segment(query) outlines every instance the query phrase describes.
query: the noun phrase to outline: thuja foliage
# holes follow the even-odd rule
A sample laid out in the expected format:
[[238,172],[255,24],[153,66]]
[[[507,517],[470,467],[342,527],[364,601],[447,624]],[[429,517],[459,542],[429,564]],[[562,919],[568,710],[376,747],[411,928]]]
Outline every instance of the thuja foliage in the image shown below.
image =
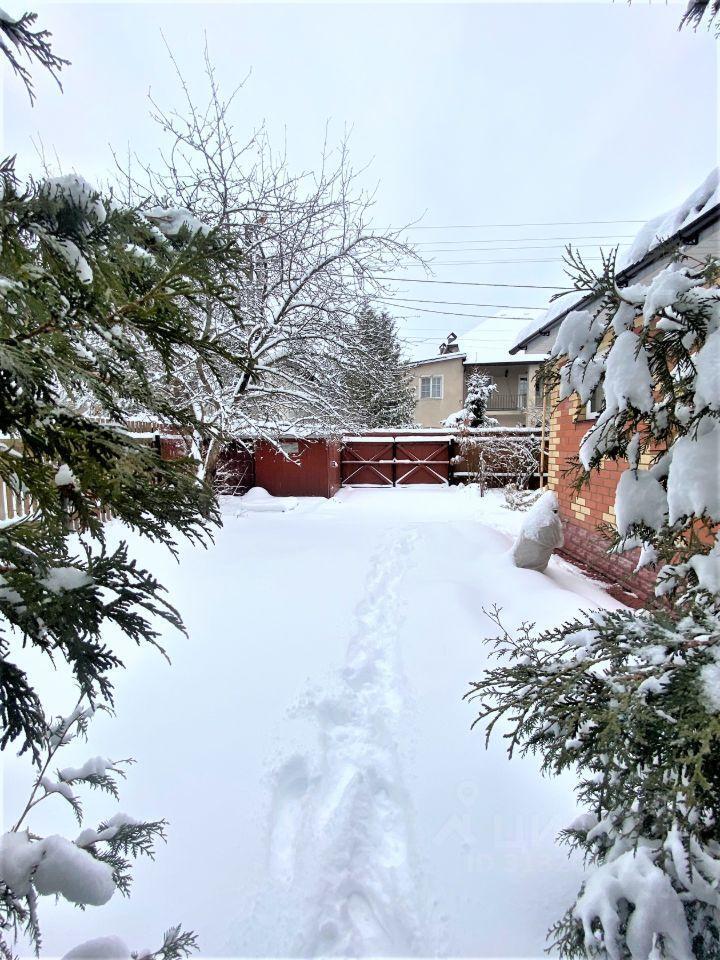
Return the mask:
[[231,291],[223,285],[223,273],[235,255],[232,242],[186,225],[173,236],[165,236],[139,212],[118,208],[76,176],[21,186],[10,162],[4,163],[0,177],[0,477],[27,506],[26,514],[0,528],[0,610],[4,621],[0,638],[0,745],[14,744],[37,755],[46,733],[43,711],[30,675],[15,659],[16,650],[29,645],[73,671],[81,693],[92,701],[112,699],[110,673],[121,661],[101,638],[101,629],[112,622],[136,642],[158,643],[154,615],[182,626],[154,577],[130,559],[126,545],[107,547],[101,514],[108,511],[138,532],[172,546],[175,533],[203,539],[216,517],[213,497],[196,479],[191,463],[162,461],[155,447],[125,430],[128,415],[169,422],[179,431],[194,424],[193,413],[150,385],[146,373],[149,360],[171,366],[179,348],[190,345],[200,356],[208,352],[187,321],[187,308],[201,298],[231,299]]
[[552,944],[562,957],[596,957],[614,960],[716,960],[720,955],[720,551],[717,542],[720,506],[717,466],[720,449],[720,290],[716,285],[719,263],[680,256],[649,283],[618,287],[613,256],[595,273],[572,252],[569,258],[576,287],[594,296],[590,308],[569,313],[558,334],[552,368],[544,373],[548,387],[583,404],[599,386],[604,392],[604,409],[584,439],[575,468],[580,489],[608,459],[627,462],[618,485],[613,550],[641,547],[639,566],[657,566],[657,600],[641,611],[596,612],[535,636],[530,624],[514,635],[502,628],[498,610],[491,612],[502,632],[494,647],[500,662],[472,685],[467,697],[479,703],[479,719],[489,735],[501,728],[511,751],[538,753],[545,772],[577,771],[577,796],[585,810],[561,837],[584,852],[589,873],[574,903],[551,931]]
[[59,72],[68,65],[68,61],[57,55],[52,49],[50,32],[36,27],[37,13],[27,12],[15,19],[0,9],[0,51],[13,71],[24,84],[31,103],[35,101],[35,91],[29,65],[34,62],[47,70],[60,86]]
[[[81,907],[103,905],[118,891],[126,897],[129,893],[133,861],[140,857],[154,858],[155,842],[165,839],[165,820],[141,821],[124,814],[117,814],[93,827],[85,827],[80,790],[100,790],[117,801],[119,781],[125,778],[130,759],[118,760],[94,757],[77,767],[62,767],[59,763],[60,752],[68,745],[86,737],[88,725],[95,711],[81,700],[69,716],[54,718],[48,722],[37,776],[23,810],[12,828],[0,837],[0,956],[13,960],[13,945],[23,933],[39,954],[43,942],[37,902],[41,896],[55,896]],[[37,807],[49,803],[68,805],[82,830],[74,841],[58,835],[40,836],[31,822]],[[189,955],[196,946],[195,935],[176,926],[167,931],[159,950],[142,956],[170,960]],[[84,944],[82,956],[130,956],[119,938],[105,938]]]

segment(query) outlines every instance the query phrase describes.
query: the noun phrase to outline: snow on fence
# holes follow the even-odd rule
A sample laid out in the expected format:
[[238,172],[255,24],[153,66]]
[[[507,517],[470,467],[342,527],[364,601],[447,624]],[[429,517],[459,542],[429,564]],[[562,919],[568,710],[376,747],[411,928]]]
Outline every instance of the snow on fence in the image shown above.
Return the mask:
[[[180,445],[184,446],[184,440],[179,434],[168,432],[163,426],[147,421],[131,421],[121,427],[133,437],[156,447],[161,457],[171,459],[180,454]],[[18,493],[4,478],[0,478],[0,523],[19,520],[33,516],[37,507],[29,495]],[[21,449],[21,444],[17,440],[7,437],[0,437],[0,441],[6,449]],[[98,517],[104,521],[112,519],[112,511],[98,506]],[[69,524],[71,528],[76,529],[78,524],[71,519]],[[110,420],[101,420],[102,423],[111,424]]]
[[403,486],[409,483],[439,483],[478,482],[485,486],[498,486],[513,483],[522,489],[532,485],[542,485],[546,475],[547,457],[547,439],[539,428],[492,427],[479,429],[435,430],[424,428],[400,430],[373,430],[342,438],[342,482],[344,486]]

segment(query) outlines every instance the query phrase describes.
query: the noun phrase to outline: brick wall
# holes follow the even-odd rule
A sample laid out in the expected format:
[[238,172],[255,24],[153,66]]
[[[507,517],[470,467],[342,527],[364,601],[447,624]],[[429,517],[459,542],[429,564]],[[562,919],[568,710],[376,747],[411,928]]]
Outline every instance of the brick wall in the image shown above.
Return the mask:
[[614,509],[615,491],[620,475],[627,466],[624,461],[608,462],[598,471],[593,472],[590,482],[577,494],[573,488],[573,477],[564,474],[578,454],[581,439],[592,425],[576,397],[555,405],[549,428],[549,449],[548,486],[557,493],[565,531],[565,544],[561,554],[586,570],[589,574],[606,582],[610,594],[631,606],[639,606],[652,595],[656,575],[654,571],[647,569],[634,573],[640,551],[634,551],[621,555],[608,555],[609,542],[598,529],[602,523],[614,523],[615,515]]

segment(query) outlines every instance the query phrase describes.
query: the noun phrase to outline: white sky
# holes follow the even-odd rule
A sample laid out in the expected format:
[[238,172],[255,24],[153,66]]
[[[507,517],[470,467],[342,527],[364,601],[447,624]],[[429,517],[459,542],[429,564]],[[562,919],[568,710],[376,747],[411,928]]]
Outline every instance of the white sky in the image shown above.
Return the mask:
[[[235,106],[237,127],[248,132],[264,118],[278,142],[287,135],[289,162],[298,169],[311,167],[317,160],[329,119],[332,140],[352,126],[351,156],[358,167],[371,160],[367,185],[379,184],[376,223],[404,224],[424,214],[423,223],[444,228],[412,231],[428,250],[441,250],[436,241],[462,241],[451,256],[433,254],[438,261],[476,261],[462,266],[436,266],[437,279],[512,284],[563,284],[560,246],[537,250],[513,248],[559,244],[568,238],[605,236],[606,243],[634,233],[641,223],[492,227],[459,230],[446,227],[459,224],[545,224],[558,221],[645,220],[682,200],[717,162],[717,44],[708,33],[677,30],[683,4],[618,3],[372,4],[116,3],[36,4],[43,23],[54,33],[56,50],[73,62],[63,76],[64,95],[36,71],[39,98],[33,110],[15,79],[5,82],[3,154],[18,152],[25,167],[38,167],[31,140],[40,131],[47,152],[55,149],[65,170],[74,169],[89,178],[101,179],[111,165],[109,142],[122,151],[129,143],[140,155],[150,155],[160,141],[148,116],[147,89],[163,104],[177,102],[178,92],[161,39],[162,29],[191,85],[200,90],[204,33],[225,90],[253,71]],[[481,315],[496,313],[492,308],[418,303],[395,309],[417,355],[432,355],[446,332],[475,329],[479,318],[442,315],[434,309]],[[407,283],[404,297],[542,308],[552,291]],[[488,320],[486,334],[494,340],[503,322]],[[510,247],[480,252],[470,246]]]

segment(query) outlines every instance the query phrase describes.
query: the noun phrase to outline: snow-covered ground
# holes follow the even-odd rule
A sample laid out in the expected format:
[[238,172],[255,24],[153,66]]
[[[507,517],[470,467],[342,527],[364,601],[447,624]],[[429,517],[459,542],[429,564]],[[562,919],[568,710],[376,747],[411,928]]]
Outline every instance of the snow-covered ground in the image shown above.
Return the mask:
[[[475,712],[461,697],[488,657],[482,639],[495,631],[482,608],[497,603],[509,628],[529,619],[547,627],[590,607],[619,605],[572,567],[554,558],[546,574],[514,569],[507,553],[523,515],[508,512],[495,492],[481,499],[473,489],[420,488],[345,490],[332,500],[303,499],[284,512],[243,510],[240,500],[224,501],[224,525],[211,549],[183,546],[178,565],[163,550],[132,540],[136,555],[158,572],[185,618],[191,638],[167,635],[172,668],[154,652],[123,647],[129,669],[117,678],[117,718],[96,718],[89,743],[68,747],[63,763],[80,763],[89,756],[136,757],[118,808],[140,818],[168,817],[170,838],[153,863],[139,862],[132,897],[81,913],[65,905],[41,904],[48,956],[100,934],[121,934],[134,949],[156,946],[163,930],[176,921],[197,930],[204,956],[415,955],[541,957],[548,926],[564,912],[579,884],[582,866],[554,844],[555,835],[576,813],[569,779],[543,780],[534,758],[507,760],[498,741],[485,751],[483,733],[469,730]],[[30,777],[26,764],[12,759],[5,764],[5,823],[17,811]],[[37,830],[74,832],[70,816],[58,798],[40,806]],[[70,687],[48,676],[48,694],[59,711],[72,708]],[[105,797],[88,797],[89,821],[118,811]]]

